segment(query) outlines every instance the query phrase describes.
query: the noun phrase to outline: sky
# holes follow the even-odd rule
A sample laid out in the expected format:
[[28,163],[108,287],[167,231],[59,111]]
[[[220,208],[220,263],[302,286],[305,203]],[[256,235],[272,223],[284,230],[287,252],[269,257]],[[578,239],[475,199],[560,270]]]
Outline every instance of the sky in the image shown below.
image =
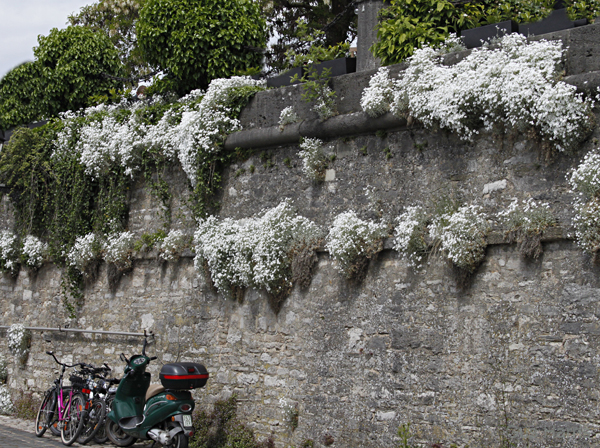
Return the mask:
[[92,0],[0,0],[0,78],[13,68],[24,62],[33,60],[33,47],[37,45],[37,35],[48,35],[51,28],[66,28],[67,18],[71,13],[78,12],[81,7],[95,2]]

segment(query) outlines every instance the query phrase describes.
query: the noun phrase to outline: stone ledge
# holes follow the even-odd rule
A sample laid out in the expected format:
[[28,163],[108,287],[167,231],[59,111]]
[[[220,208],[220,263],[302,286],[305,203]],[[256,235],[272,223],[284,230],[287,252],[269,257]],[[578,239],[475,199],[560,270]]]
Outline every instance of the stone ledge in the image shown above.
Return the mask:
[[[541,238],[542,242],[549,242],[563,240],[573,240],[569,237],[567,229],[558,226],[556,227],[552,227],[545,231]],[[512,244],[508,239],[505,232],[499,231],[493,231],[487,236],[488,245],[490,246],[508,244]],[[133,259],[142,260],[159,260],[157,250],[153,250],[146,252],[136,252]],[[393,250],[394,244],[394,237],[389,237],[384,239],[383,246],[383,250]],[[195,255],[190,249],[186,249],[179,258],[193,258]],[[323,243],[316,251],[320,253],[328,253]]]
[[236,148],[261,148],[285,145],[298,144],[303,137],[318,138],[326,140],[349,136],[374,133],[379,130],[401,129],[406,127],[406,120],[397,117],[392,114],[388,113],[381,117],[375,118],[368,117],[363,111],[349,114],[335,116],[325,121],[317,120],[306,120],[288,125],[282,128],[278,126],[251,129],[239,131],[229,135],[224,145],[226,150],[232,150]]

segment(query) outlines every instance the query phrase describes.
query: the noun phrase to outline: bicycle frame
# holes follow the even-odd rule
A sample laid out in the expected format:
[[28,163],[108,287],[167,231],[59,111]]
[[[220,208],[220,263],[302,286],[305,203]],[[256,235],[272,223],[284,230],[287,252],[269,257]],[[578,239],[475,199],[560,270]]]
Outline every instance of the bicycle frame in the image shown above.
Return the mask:
[[[59,427],[71,418],[69,407],[64,404],[66,403],[70,403],[73,397],[73,388],[71,387],[67,388],[63,387],[63,379],[66,368],[71,368],[81,366],[81,362],[71,365],[59,362],[55,355],[51,352],[46,352],[53,357],[56,363],[62,366],[62,369],[58,379],[55,380],[54,393],[56,394],[57,404],[58,423]],[[65,400],[65,395],[68,390],[68,401]]]

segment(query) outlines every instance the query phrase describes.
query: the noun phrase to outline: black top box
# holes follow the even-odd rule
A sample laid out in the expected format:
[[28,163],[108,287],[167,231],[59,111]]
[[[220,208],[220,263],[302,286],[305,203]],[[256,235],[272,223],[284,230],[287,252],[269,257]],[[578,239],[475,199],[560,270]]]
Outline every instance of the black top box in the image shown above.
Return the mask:
[[159,376],[161,383],[166,389],[181,390],[186,390],[204,387],[208,379],[209,375],[207,370],[201,363],[181,362],[179,363],[175,363],[165,364],[161,369]]

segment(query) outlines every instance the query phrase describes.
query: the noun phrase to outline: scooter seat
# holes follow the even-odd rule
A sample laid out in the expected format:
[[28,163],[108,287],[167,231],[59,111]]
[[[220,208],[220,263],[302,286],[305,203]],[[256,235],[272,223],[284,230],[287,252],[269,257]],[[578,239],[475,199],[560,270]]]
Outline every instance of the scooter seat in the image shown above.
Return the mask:
[[131,429],[133,429],[144,420],[143,416],[133,416],[131,417],[126,417],[119,420],[119,426],[124,429],[126,430]]
[[165,388],[161,385],[154,384],[149,386],[148,390],[147,390],[145,398],[146,402],[151,398],[155,396],[160,393],[165,391]]

